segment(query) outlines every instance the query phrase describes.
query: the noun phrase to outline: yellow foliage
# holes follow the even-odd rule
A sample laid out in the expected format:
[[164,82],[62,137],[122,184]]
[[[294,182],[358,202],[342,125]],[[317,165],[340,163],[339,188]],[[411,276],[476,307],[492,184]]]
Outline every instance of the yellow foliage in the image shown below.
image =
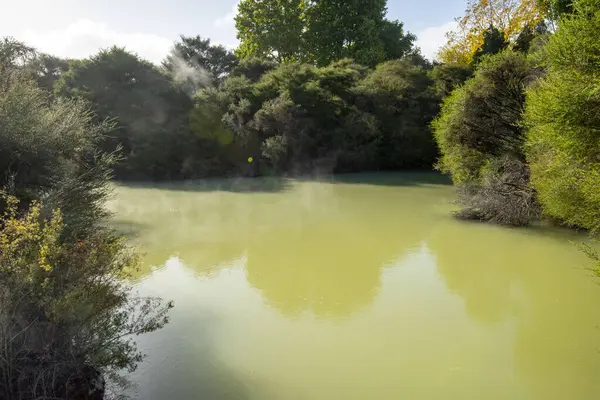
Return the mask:
[[[52,271],[52,255],[58,253],[60,248],[59,238],[63,228],[63,223],[60,210],[55,210],[51,218],[44,222],[40,216],[41,210],[39,203],[33,202],[24,217],[20,218],[17,212],[18,201],[12,196],[4,197],[5,209],[0,219],[0,263],[4,263],[10,260],[22,260],[35,259],[39,268],[47,272]],[[19,264],[12,267],[19,268]]]
[[438,58],[441,62],[468,65],[471,61],[475,53],[483,43],[484,33],[491,25],[504,32],[506,40],[514,40],[526,26],[534,27],[545,18],[547,11],[538,0],[469,0],[464,16],[456,19],[457,29],[446,34],[448,41],[438,53]]

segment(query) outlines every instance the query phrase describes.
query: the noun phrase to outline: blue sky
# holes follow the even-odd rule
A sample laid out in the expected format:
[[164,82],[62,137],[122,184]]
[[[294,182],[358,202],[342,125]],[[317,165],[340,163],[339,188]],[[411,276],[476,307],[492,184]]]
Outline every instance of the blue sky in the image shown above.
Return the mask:
[[[27,42],[42,51],[65,57],[85,57],[104,47],[116,44],[127,48],[154,62],[159,62],[164,56],[172,43],[180,34],[189,35],[199,34],[230,47],[235,47],[237,43],[233,19],[236,0],[52,0],[15,0],[8,6],[3,6],[3,11],[0,15],[0,36],[11,36]],[[466,0],[388,0],[388,18],[402,20],[408,29],[419,37],[419,45],[426,56],[432,57],[438,47],[444,43],[444,33],[453,27],[453,19],[463,13]]]

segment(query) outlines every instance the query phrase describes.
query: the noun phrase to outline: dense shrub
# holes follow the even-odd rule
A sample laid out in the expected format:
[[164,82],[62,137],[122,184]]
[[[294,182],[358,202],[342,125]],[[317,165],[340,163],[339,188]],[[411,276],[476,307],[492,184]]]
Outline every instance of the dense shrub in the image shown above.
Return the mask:
[[274,61],[262,59],[255,57],[247,57],[249,58],[242,59],[235,68],[231,71],[231,76],[243,76],[254,82],[258,81],[264,74],[278,67]]
[[433,137],[429,125],[439,110],[439,101],[434,88],[434,82],[429,76],[428,71],[414,60],[405,59],[391,61],[381,64],[358,83],[355,91],[358,95],[358,108],[375,117],[373,122],[378,125],[381,137],[379,141],[376,156],[376,169],[431,168],[437,154]]
[[123,161],[116,168],[117,176],[121,178],[138,179],[160,179],[179,178],[184,160],[193,138],[189,134],[187,123],[187,113],[191,108],[192,103],[186,94],[172,85],[170,78],[153,65],[122,49],[114,47],[100,52],[88,59],[73,61],[68,71],[61,76],[54,86],[55,94],[61,98],[83,99],[91,104],[96,123],[108,119],[112,120],[114,128],[108,133],[109,139],[103,143],[103,149],[110,152],[122,147]]
[[465,207],[457,213],[458,218],[471,219],[477,219],[505,225],[526,225],[540,218],[540,208],[537,203],[535,192],[529,187],[529,170],[523,162],[513,157],[507,155],[491,159],[478,180],[473,182],[466,182],[458,186],[457,192],[458,196],[458,203]]
[[470,67],[457,64],[437,64],[429,74],[435,83],[435,89],[437,94],[440,98],[444,98],[450,94],[454,90],[460,86],[473,75],[473,69]]
[[265,169],[277,172],[305,172],[321,170],[341,172],[382,169],[431,167],[436,151],[428,125],[437,111],[438,101],[426,69],[414,61],[409,59],[386,62],[372,71],[349,60],[342,60],[322,68],[296,63],[288,63],[266,73],[257,80],[235,73],[217,89],[204,89],[197,94],[197,107],[192,115],[195,135],[230,138],[228,153],[236,148],[237,160],[229,159],[234,163],[243,163],[249,156],[256,160],[253,166],[264,173]]
[[48,208],[61,208],[68,233],[74,236],[85,234],[98,220],[107,217],[102,203],[108,193],[107,185],[116,156],[97,151],[97,145],[102,142],[104,133],[110,130],[110,124],[94,124],[87,105],[79,101],[64,99],[54,101],[50,94],[36,85],[27,71],[20,69],[23,60],[30,57],[32,51],[7,42],[1,49],[6,56],[1,67],[5,72],[0,84],[0,189],[17,197],[25,208],[32,200],[43,199]]
[[82,101],[53,98],[49,92],[37,86],[26,62],[36,57],[32,50],[14,41],[0,43],[0,265],[0,399],[76,398],[100,398],[104,388],[103,379],[123,369],[133,369],[141,357],[127,335],[147,332],[159,328],[166,322],[165,314],[170,305],[162,306],[158,299],[140,299],[131,295],[126,279],[129,272],[137,266],[139,260],[105,225],[108,214],[104,206],[108,195],[114,156],[97,149],[110,125],[96,124]]
[[110,376],[123,369],[133,370],[142,358],[130,336],[159,329],[167,322],[166,313],[170,306],[163,307],[157,298],[140,299],[130,295],[131,287],[125,280],[138,263],[137,257],[126,248],[121,240],[102,229],[97,229],[78,241],[63,241],[63,232],[66,227],[58,210],[48,219],[42,219],[39,205],[34,203],[27,213],[20,218],[17,213],[16,198],[5,198],[5,212],[0,218],[0,343],[3,352],[0,361],[0,398],[88,398],[89,394],[104,391],[103,376]]
[[560,21],[558,31],[550,38],[545,50],[546,54],[545,61],[548,72],[546,77],[529,90],[525,118],[528,130],[527,153],[532,175],[532,183],[544,208],[545,213],[568,224],[598,231],[600,225],[600,40],[600,0],[579,0],[574,3],[574,13],[563,17]]
[[433,124],[436,138],[442,154],[438,165],[441,170],[451,174],[454,182],[463,188],[459,201],[465,208],[459,215],[514,225],[527,224],[537,217],[539,210],[533,191],[528,186],[528,171],[523,150],[524,133],[520,123],[525,97],[525,89],[539,76],[539,71],[531,66],[524,54],[506,51],[497,55],[484,57],[473,78],[452,93],[444,102],[441,114]]

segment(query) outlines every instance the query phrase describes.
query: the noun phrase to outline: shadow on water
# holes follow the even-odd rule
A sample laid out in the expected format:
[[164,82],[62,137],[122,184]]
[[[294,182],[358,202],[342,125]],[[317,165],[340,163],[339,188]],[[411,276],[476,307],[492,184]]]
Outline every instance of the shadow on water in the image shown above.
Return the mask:
[[146,224],[138,222],[122,220],[116,219],[114,218],[110,220],[110,227],[118,234],[128,239],[134,239],[140,236],[142,232],[150,228],[150,226]]
[[307,182],[319,182],[335,184],[359,184],[381,186],[412,186],[435,185],[452,185],[450,178],[436,172],[406,171],[408,172],[382,172],[354,173],[330,175],[314,175],[271,177],[239,178],[211,178],[198,180],[161,182],[119,182],[120,186],[131,188],[164,190],[169,191],[198,192],[214,192],[251,193],[273,193],[280,192],[290,189],[294,181]]
[[248,391],[247,384],[244,379],[221,362],[211,350],[200,351],[194,350],[194,357],[190,357],[189,353],[178,355],[179,360],[173,368],[154,371],[148,374],[154,377],[161,376],[160,380],[165,384],[157,384],[157,382],[147,382],[145,388],[143,382],[137,385],[138,399],[188,399],[211,400],[249,400],[252,396]]
[[434,185],[451,185],[452,183],[449,177],[433,171],[406,171],[402,172],[383,172],[361,173],[355,173],[335,175],[330,178],[325,180],[332,183],[351,184],[361,184],[381,186],[411,186]]
[[178,262],[167,266],[157,272],[154,280],[141,282],[140,286],[145,293],[172,299],[176,305],[170,313],[171,321],[162,330],[141,336],[137,339],[140,351],[149,354],[130,378],[136,384],[130,394],[135,398],[147,400],[179,399],[220,400],[241,400],[274,398],[271,392],[272,384],[267,385],[264,377],[231,362],[231,353],[236,351],[228,346],[220,346],[223,335],[232,334],[227,325],[228,321],[221,313],[214,311],[214,296],[223,296],[222,292],[215,292],[206,297],[206,293],[198,293],[198,288],[201,278],[196,277],[188,268]]
[[284,191],[290,187],[290,179],[281,177],[260,177],[258,178],[211,178],[199,180],[160,182],[119,182],[120,186],[136,189],[152,189],[170,191],[195,192],[214,192],[251,193],[272,193]]
[[[188,399],[211,400],[247,400],[251,398],[250,388],[253,384],[253,378],[242,374],[229,368],[211,348],[210,344],[200,344],[207,339],[194,337],[195,341],[191,341],[180,338],[179,346],[172,340],[162,345],[162,351],[169,351],[168,357],[163,360],[171,368],[162,368],[159,363],[155,365],[152,361],[143,365],[136,378],[136,398],[145,399]],[[152,349],[153,354],[161,350]],[[186,329],[182,329],[183,332],[191,333]]]

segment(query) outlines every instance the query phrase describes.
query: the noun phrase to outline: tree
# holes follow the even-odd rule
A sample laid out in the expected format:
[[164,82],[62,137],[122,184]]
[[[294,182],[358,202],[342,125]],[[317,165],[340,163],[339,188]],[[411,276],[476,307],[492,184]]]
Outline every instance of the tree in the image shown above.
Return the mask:
[[376,157],[378,169],[431,168],[437,154],[432,132],[429,126],[439,110],[439,101],[435,91],[434,83],[426,69],[408,59],[388,61],[381,64],[358,83],[355,92],[358,96],[357,104],[358,108],[373,115],[381,133],[378,140]]
[[37,87],[25,61],[35,59],[34,50],[18,42],[6,41],[0,48],[2,59],[0,66],[4,73],[0,86],[0,189],[15,196],[26,206],[33,200],[44,198],[48,207],[61,208],[70,232],[75,236],[86,233],[96,219],[105,217],[106,213],[100,201],[107,193],[106,183],[115,160],[115,155],[99,153],[97,147],[110,127],[107,123],[95,124],[88,110],[88,104],[72,100],[54,101],[50,93]]
[[520,52],[527,53],[531,52],[534,53],[541,47],[543,47],[545,39],[550,35],[548,26],[545,21],[540,21],[535,27],[527,26],[523,29],[514,42],[513,49]]
[[294,61],[313,63],[319,66],[325,66],[340,59],[351,58],[364,65],[373,66],[383,61],[400,58],[415,53],[414,44],[416,36],[405,32],[401,22],[385,20],[386,0],[367,1],[363,0],[342,1],[338,0],[244,0],[240,3],[236,20],[236,26],[241,44],[236,53],[241,59],[251,56],[274,59],[279,62]]
[[174,45],[166,59],[163,61],[162,65],[177,84],[182,84],[192,93],[201,87],[210,84],[217,84],[235,68],[238,62],[237,58],[232,51],[228,50],[222,45],[211,45],[210,39],[205,39],[200,36],[192,37],[187,37],[182,35],[179,42]]
[[418,50],[414,48],[417,38],[414,34],[404,31],[404,24],[399,21],[395,21],[383,20],[380,32],[380,38],[383,44],[385,60],[393,60],[400,59],[407,56],[417,54]]
[[274,61],[251,56],[247,58],[242,59],[239,63],[233,70],[231,74],[233,76],[243,76],[254,82],[258,81],[262,76],[273,69],[277,68],[277,65]]
[[38,53],[31,47],[10,37],[5,37],[0,42],[0,84],[3,88],[7,88],[15,81],[27,78],[32,78],[31,71],[23,67],[32,61]]
[[276,172],[310,172],[314,171],[341,172],[401,168],[428,168],[433,161],[436,151],[428,125],[437,111],[438,99],[433,90],[433,83],[418,58],[408,59],[386,62],[373,71],[348,59],[344,59],[320,68],[309,64],[286,63],[264,74],[257,80],[240,75],[228,77],[218,89],[204,89],[198,93],[196,108],[192,115],[196,135],[221,143],[227,154],[234,156],[228,159],[241,171],[248,168],[247,157],[253,157],[252,170],[243,173]]
[[525,88],[538,78],[539,72],[529,64],[525,55],[507,50],[501,53],[483,58],[474,76],[445,99],[439,116],[433,124],[436,139],[441,152],[438,168],[451,175],[453,180],[460,188],[459,203],[465,207],[459,216],[513,225],[528,224],[540,215],[534,192],[528,186],[529,172],[525,164],[525,156],[522,149],[524,136],[521,119],[525,98]]
[[108,119],[116,121],[115,129],[109,133],[111,139],[104,142],[104,149],[110,152],[122,146],[124,160],[117,169],[118,176],[124,178],[143,178],[160,179],[179,176],[186,146],[186,114],[192,105],[188,96],[172,84],[168,76],[162,73],[152,64],[120,48],[115,47],[102,51],[88,59],[73,62],[68,72],[62,75],[55,85],[56,95],[66,98],[84,99],[92,105],[97,121]]
[[345,58],[351,58],[364,65],[373,67],[384,61],[402,58],[414,52],[414,42],[417,38],[410,33],[405,33],[401,22],[385,20],[386,6],[386,0],[368,1],[361,0],[345,1],[315,1],[313,6],[309,8],[308,17],[307,42],[313,51],[313,58],[318,65],[326,65],[333,61]]
[[574,0],[539,0],[540,6],[548,10],[548,14],[551,19],[555,21],[559,20],[562,15],[572,14],[574,10]]
[[441,62],[468,65],[477,51],[484,43],[484,36],[487,29],[492,26],[504,33],[505,39],[511,43],[526,26],[534,27],[546,17],[545,7],[536,0],[469,0],[464,16],[456,19],[458,26],[456,30],[447,34],[448,42],[439,52],[438,57]]
[[600,0],[576,0],[573,5],[574,14],[562,16],[557,32],[550,38],[546,48],[545,66],[548,72],[544,79],[528,91],[525,119],[528,134],[527,154],[532,176],[532,184],[538,192],[538,196],[546,214],[563,222],[568,225],[586,228],[596,232],[600,229],[600,167],[598,138],[600,123],[600,43],[597,39],[600,35]]
[[60,75],[68,70],[70,61],[46,54],[37,52],[35,49],[10,37],[5,37],[0,42],[0,75],[8,79],[16,74],[26,78],[35,80],[39,86],[51,92],[53,91],[53,85]]
[[52,93],[55,82],[59,79],[62,74],[67,72],[69,68],[69,60],[63,59],[47,54],[38,54],[31,60],[27,66],[28,69],[31,69],[34,76],[39,86],[47,90]]
[[235,23],[237,31],[237,37],[240,41],[240,45],[235,54],[241,59],[251,56],[272,59],[278,62],[300,60],[304,60],[306,56],[306,49],[304,44],[305,10],[308,0],[241,0],[238,6],[238,12],[235,18]]
[[[382,40],[383,23],[386,10],[386,0],[367,1],[361,0],[353,0],[349,1],[335,0],[328,1],[315,0],[307,11],[307,24],[306,41],[309,46],[312,56],[317,65],[327,65],[332,61],[344,58],[352,58],[362,64],[373,66],[386,59],[385,47]],[[385,27],[391,40],[398,34],[397,27],[390,24]]]
[[508,47],[508,43],[505,39],[504,33],[499,30],[492,25],[484,32],[483,39],[483,43],[473,56],[473,63],[478,63],[483,56],[489,54],[496,54]]

